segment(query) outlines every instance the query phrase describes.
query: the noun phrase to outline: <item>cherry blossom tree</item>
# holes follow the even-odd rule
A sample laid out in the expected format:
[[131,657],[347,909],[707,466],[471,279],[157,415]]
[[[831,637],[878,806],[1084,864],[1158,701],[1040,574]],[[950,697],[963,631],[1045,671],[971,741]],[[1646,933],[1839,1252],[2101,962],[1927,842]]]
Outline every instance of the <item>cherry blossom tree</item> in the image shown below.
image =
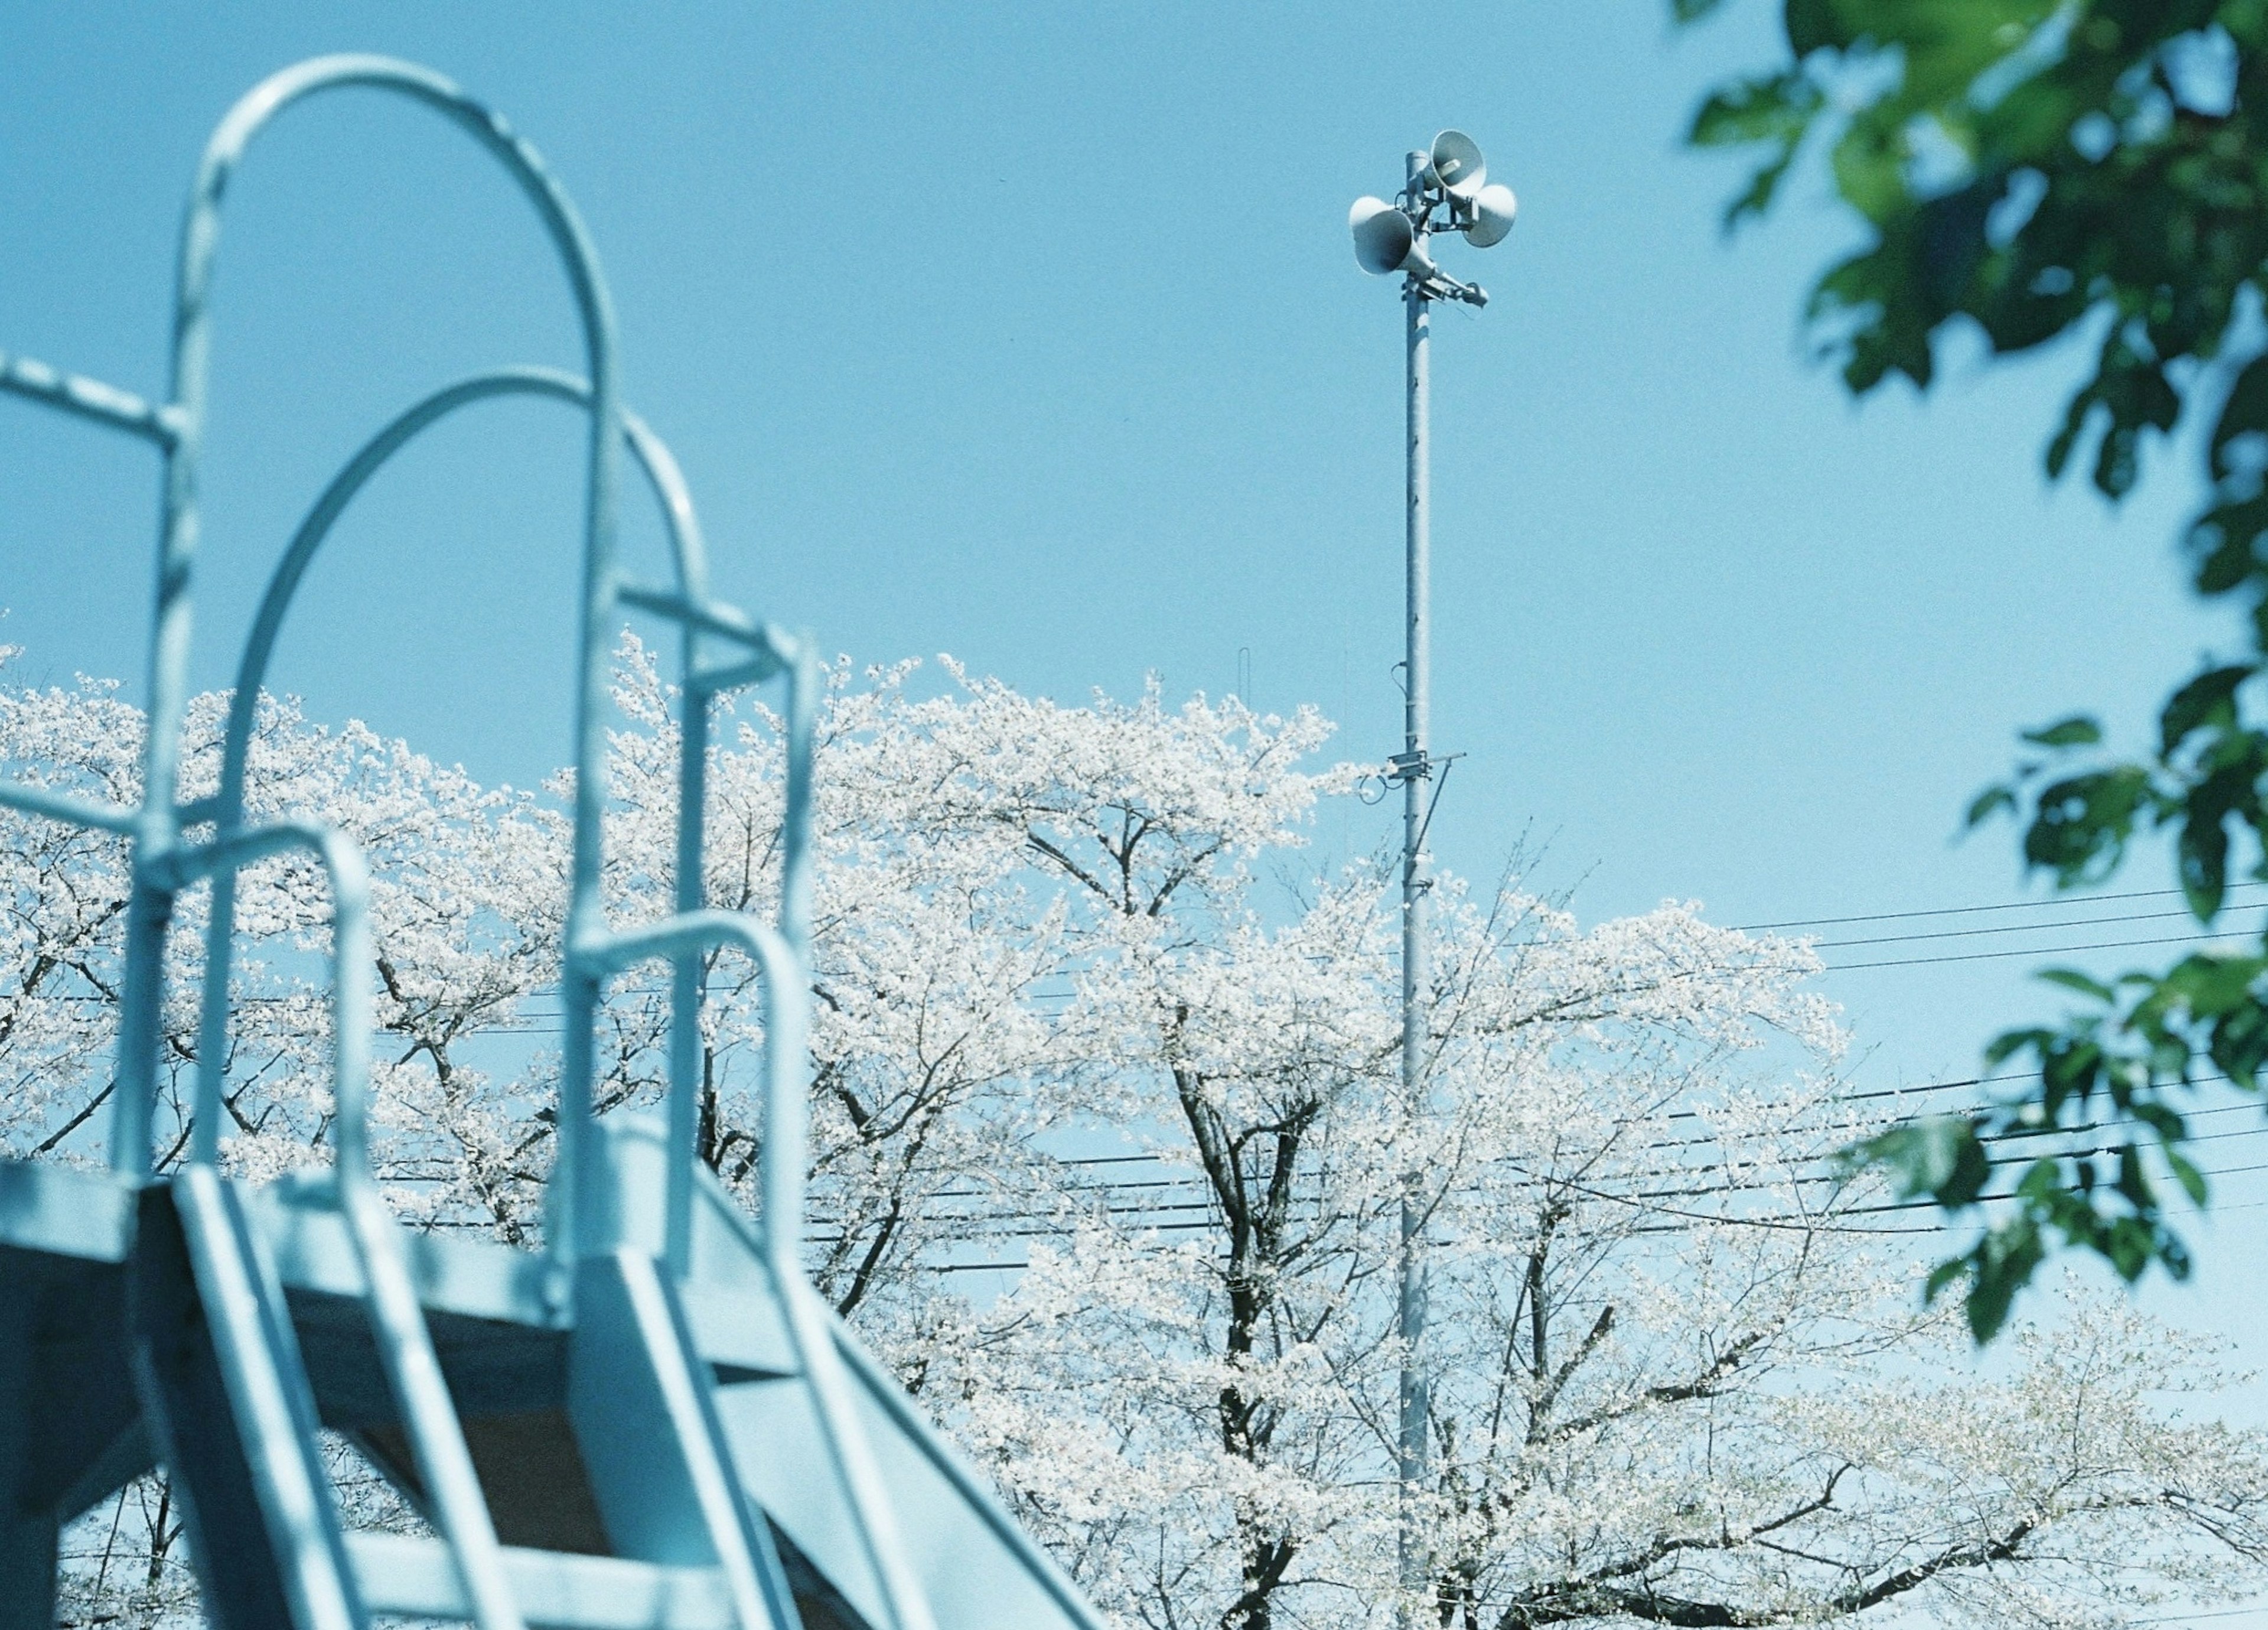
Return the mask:
[[[1838,1080],[1841,1040],[1801,944],[1714,929],[1684,904],[1587,928],[1512,871],[1491,889],[1443,880],[1422,1101],[1402,1096],[1391,881],[1380,865],[1300,869],[1305,831],[1362,771],[1319,762],[1330,728],[1312,712],[1260,717],[1233,699],[1055,704],[945,664],[832,672],[819,756],[814,940],[814,1274],[1112,1617],[1130,1626],[1382,1626],[1410,1608],[1462,1630],[1567,1624],[1766,1625],[1911,1609],[1992,1623],[2107,1621],[2157,1600],[2229,1595],[2257,1580],[2264,1444],[2163,1390],[2165,1375],[2209,1398],[2213,1355],[2080,1297],[1982,1374],[1958,1330],[1920,1306],[1930,1238],[1834,1155],[1881,1124]],[[379,963],[378,1160],[400,1206],[424,1225],[539,1239],[564,841],[557,793],[489,788],[361,727],[320,728],[288,701],[262,699],[249,785],[254,808],[335,821],[372,854]],[[0,814],[0,1063],[9,1152],[85,1159],[98,1147],[124,875],[114,848]],[[321,891],[281,860],[245,879],[225,1158],[256,1176],[322,1159]],[[673,698],[635,640],[618,671],[608,887],[623,920],[667,910],[676,810]],[[1395,1582],[1395,1284],[1399,1199],[1414,1173],[1426,1200],[1432,1460],[1422,1492],[1430,1583],[1412,1604]],[[0,771],[130,800],[139,720],[107,684],[0,689]],[[781,776],[775,719],[751,706],[723,732],[710,777],[710,903],[767,911],[777,887]],[[162,1485],[143,1486],[90,1515],[72,1537],[85,1609],[150,1622],[186,1610]],[[755,994],[729,960],[710,970],[701,1149],[727,1186],[748,1194],[757,1146]],[[666,991],[630,980],[608,1005],[601,1059],[609,1108],[659,1101]],[[194,1061],[195,897],[174,936],[169,1058]],[[191,720],[191,786],[213,774],[223,698],[202,698]],[[162,1137],[187,1134],[178,1090]]]
[[2169,1418],[2147,1394],[2152,1335],[2120,1308],[2080,1309],[2008,1380],[1980,1381],[1958,1324],[1919,1310],[1919,1272],[1876,1187],[1840,1178],[1830,1157],[1868,1128],[1837,1092],[1826,1017],[1800,991],[1808,955],[1708,929],[1682,907],[1580,933],[1563,914],[1513,889],[1446,911],[1426,1104],[1413,1120],[1397,1102],[1384,880],[1350,881],[1296,923],[1158,959],[1118,987],[1125,1078],[1153,1082],[1148,1112],[1132,1115],[1161,1172],[1186,1173],[1192,1221],[1168,1237],[1155,1210],[1094,1206],[1034,1251],[1022,1280],[969,1318],[956,1423],[1100,1601],[1149,1625],[1387,1622],[1394,1615],[1396,1196],[1412,1162],[1431,1193],[1432,1582],[1418,1609],[1469,1630],[1594,1621],[1723,1626],[1829,1620],[1891,1603],[1979,1619],[2112,1612],[2178,1589],[2238,1589],[2257,1553],[2261,1444],[2216,1425]]

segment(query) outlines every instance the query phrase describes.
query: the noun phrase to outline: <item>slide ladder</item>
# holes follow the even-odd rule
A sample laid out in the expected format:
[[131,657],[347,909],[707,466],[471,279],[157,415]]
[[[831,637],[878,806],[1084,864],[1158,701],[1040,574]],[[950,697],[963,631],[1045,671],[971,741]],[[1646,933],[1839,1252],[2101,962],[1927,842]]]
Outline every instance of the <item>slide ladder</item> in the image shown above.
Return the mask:
[[572,1441],[597,1501],[612,1555],[502,1546],[396,1240],[375,1195],[339,1202],[364,1258],[368,1326],[386,1368],[436,1538],[350,1529],[334,1495],[311,1387],[284,1291],[239,1187],[209,1167],[193,1166],[143,1192],[129,1278],[129,1320],[143,1406],[188,1512],[210,1612],[231,1630],[360,1630],[374,1614],[468,1620],[487,1630],[545,1626],[580,1630],[794,1630],[799,1623],[769,1530],[741,1498],[719,1428],[710,1378],[698,1361],[670,1279],[649,1256],[627,1246],[579,1265],[569,1370]]

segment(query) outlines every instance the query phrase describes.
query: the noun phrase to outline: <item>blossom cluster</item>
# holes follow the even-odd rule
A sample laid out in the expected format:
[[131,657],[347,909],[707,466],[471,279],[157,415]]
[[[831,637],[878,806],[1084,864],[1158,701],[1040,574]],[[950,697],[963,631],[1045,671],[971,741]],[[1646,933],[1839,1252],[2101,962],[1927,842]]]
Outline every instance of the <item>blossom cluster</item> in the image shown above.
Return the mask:
[[[950,663],[830,670],[821,714],[814,844],[811,1275],[1114,1620],[1128,1626],[1381,1626],[1411,1606],[1465,1630],[1558,1624],[1819,1622],[1895,1604],[1973,1623],[2105,1623],[2159,1600],[2227,1595],[2250,1582],[2268,1470],[2258,1435],[2181,1412],[2164,1388],[2211,1383],[2211,1360],[2114,1305],[2077,1299],[1988,1373],[1917,1294],[1929,1242],[1834,1155],[1881,1123],[1842,1086],[1842,1037],[1804,943],[1716,928],[1690,903],[1586,927],[1562,900],[1440,878],[1416,1090],[1403,1060],[1396,879],[1384,856],[1329,873],[1304,862],[1312,822],[1372,767],[1322,762],[1329,723],[1216,700],[1031,698]],[[247,785],[253,814],[311,815],[343,828],[372,857],[376,942],[376,1157],[395,1205],[420,1224],[536,1244],[551,1150],[568,788],[493,789],[358,725],[320,726],[288,699],[261,698]],[[0,813],[0,1141],[11,1154],[92,1159],[99,1149],[126,874],[113,840]],[[254,1176],[326,1159],[326,905],[319,874],[287,858],[246,874],[227,1076],[225,1159]],[[608,910],[624,924],[672,909],[681,702],[644,646],[626,639],[616,671],[607,822]],[[0,774],[131,802],[142,724],[107,683],[0,689]],[[778,900],[783,771],[777,719],[753,704],[725,721],[708,772],[708,903],[769,915]],[[722,953],[706,972],[700,1154],[753,1206],[762,1023],[751,970]],[[610,991],[598,1038],[603,1106],[651,1109],[664,1089],[667,989],[637,975]],[[161,1160],[186,1146],[202,896],[189,896],[170,940]],[[1425,1383],[1430,1457],[1412,1483],[1396,1472],[1398,1397],[1409,1376]],[[210,788],[226,697],[200,697],[188,721],[188,793]],[[129,1499],[157,1580],[167,1553],[166,1504],[144,1488]],[[1423,1271],[1430,1315],[1413,1350],[1398,1319],[1404,1266]]]

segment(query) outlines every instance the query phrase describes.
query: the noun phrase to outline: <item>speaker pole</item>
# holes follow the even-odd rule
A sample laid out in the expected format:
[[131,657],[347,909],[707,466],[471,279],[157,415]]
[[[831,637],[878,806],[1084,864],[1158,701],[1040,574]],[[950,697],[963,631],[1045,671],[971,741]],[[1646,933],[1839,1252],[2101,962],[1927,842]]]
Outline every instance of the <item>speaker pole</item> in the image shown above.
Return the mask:
[[[1406,466],[1405,736],[1403,750],[1391,757],[1388,779],[1402,784],[1404,794],[1401,885],[1402,940],[1397,1337],[1400,1353],[1396,1449],[1396,1540],[1401,1630],[1421,1630],[1423,1597],[1433,1564],[1427,1507],[1430,1392],[1425,1344],[1427,1298],[1425,1226],[1428,1205],[1421,1139],[1427,1096],[1430,978],[1429,897],[1432,883],[1425,842],[1434,800],[1430,749],[1430,306],[1438,299],[1484,306],[1486,292],[1434,265],[1425,247],[1437,225],[1462,232],[1480,248],[1499,242],[1512,225],[1517,203],[1508,188],[1487,183],[1487,166],[1476,144],[1460,131],[1444,130],[1428,150],[1407,154],[1405,186],[1395,206],[1368,195],[1358,200],[1348,216],[1359,266],[1377,276],[1403,272],[1406,321]],[[1400,224],[1388,218],[1396,210],[1408,225],[1406,252]]]
[[[1424,847],[1426,784],[1430,779],[1430,539],[1429,383],[1430,297],[1425,281],[1413,272],[1405,279],[1406,343],[1406,460],[1405,744],[1397,766],[1404,792],[1402,874],[1402,1082],[1403,1115],[1415,1128],[1423,1103],[1429,983],[1427,922],[1428,866]],[[1413,1630],[1427,1561],[1418,1510],[1428,1461],[1428,1389],[1423,1354],[1426,1310],[1426,1272],[1422,1242],[1424,1201],[1413,1138],[1404,1138],[1406,1167],[1401,1174],[1398,1331],[1401,1340],[1397,1486],[1397,1546],[1403,1630]],[[1418,195],[1430,155],[1412,151],[1407,157],[1410,192]]]

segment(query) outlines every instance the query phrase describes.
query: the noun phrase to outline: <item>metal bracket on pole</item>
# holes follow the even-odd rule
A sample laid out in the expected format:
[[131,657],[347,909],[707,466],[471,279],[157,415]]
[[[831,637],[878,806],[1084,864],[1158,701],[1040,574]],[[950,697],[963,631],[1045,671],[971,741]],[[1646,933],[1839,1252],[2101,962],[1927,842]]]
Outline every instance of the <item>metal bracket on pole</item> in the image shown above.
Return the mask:
[[[1417,845],[1422,851],[1435,811],[1445,790],[1447,781],[1454,763],[1464,756],[1462,752],[1445,756],[1437,761],[1429,761],[1425,771],[1429,775],[1433,763],[1438,763],[1442,774],[1427,801],[1417,837]],[[1425,889],[1431,890],[1433,880],[1428,877],[1422,881]]]
[[1422,298],[1460,301],[1477,308],[1486,306],[1489,296],[1480,285],[1462,282],[1438,271],[1420,283],[1413,281],[1416,291]]

